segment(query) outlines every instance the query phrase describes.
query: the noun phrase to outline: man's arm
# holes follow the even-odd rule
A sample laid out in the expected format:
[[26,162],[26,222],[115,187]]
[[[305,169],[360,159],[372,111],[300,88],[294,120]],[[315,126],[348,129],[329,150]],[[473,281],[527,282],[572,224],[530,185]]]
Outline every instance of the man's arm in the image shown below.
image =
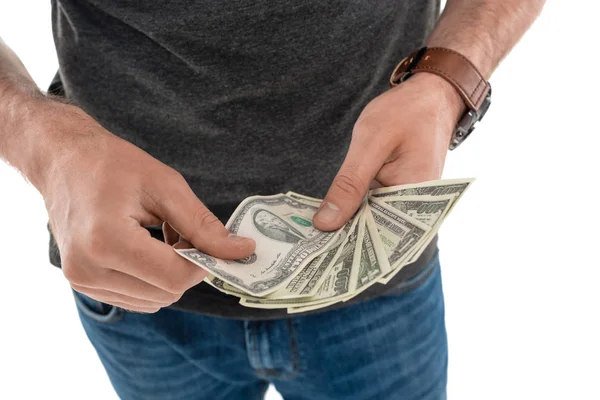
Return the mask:
[[490,77],[493,71],[523,35],[539,14],[546,0],[448,0],[445,8],[434,30],[427,41],[428,47],[443,47],[452,49],[462,54],[470,60],[486,78]]
[[[37,183],[37,177],[41,171],[39,167],[43,163],[37,150],[40,141],[34,129],[29,129],[30,123],[36,119],[35,115],[43,110],[42,103],[48,101],[38,89],[35,83],[18,57],[0,38],[0,158],[17,168],[27,178]],[[38,160],[30,163],[25,160]]]
[[[465,104],[455,88],[442,78],[431,73],[417,73],[401,84],[377,97],[366,106],[355,124],[351,144],[346,157],[315,219],[315,226],[323,230],[333,230],[344,224],[355,212],[373,181],[379,186],[389,186],[426,181],[440,178],[453,129],[466,108]],[[457,51],[469,59],[487,79],[499,63],[526,31],[541,11],[545,0],[449,0],[434,30],[426,42],[428,47],[444,47]]]

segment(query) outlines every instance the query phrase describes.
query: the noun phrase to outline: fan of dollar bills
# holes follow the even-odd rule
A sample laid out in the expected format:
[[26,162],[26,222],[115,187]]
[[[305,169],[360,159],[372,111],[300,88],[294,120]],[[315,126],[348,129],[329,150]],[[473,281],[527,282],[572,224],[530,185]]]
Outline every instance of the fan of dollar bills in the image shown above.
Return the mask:
[[252,256],[241,260],[222,260],[193,249],[177,249],[178,254],[210,272],[205,281],[224,293],[240,297],[242,306],[258,308],[287,308],[289,313],[309,311],[350,299],[376,283],[386,284],[406,265],[416,260],[434,237],[442,222],[474,179],[440,180],[371,190],[356,215],[338,231],[322,232],[313,227],[312,220],[322,200],[291,192],[269,196],[255,196],[245,199],[237,208],[226,225],[230,232],[256,240],[256,251]]

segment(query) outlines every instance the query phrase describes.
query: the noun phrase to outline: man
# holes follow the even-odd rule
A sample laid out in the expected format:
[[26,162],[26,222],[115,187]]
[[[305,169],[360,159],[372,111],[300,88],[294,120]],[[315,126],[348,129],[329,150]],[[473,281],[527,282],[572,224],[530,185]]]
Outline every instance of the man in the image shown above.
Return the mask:
[[[241,259],[253,254],[254,241],[230,235],[222,224],[241,200],[250,195],[295,191],[326,199],[313,221],[320,230],[333,230],[344,224],[358,207],[371,184],[388,186],[440,178],[449,143],[456,139],[455,127],[469,109],[480,114],[488,77],[541,11],[543,0],[449,0],[439,20],[439,4],[435,0],[365,1],[204,1],[138,2],[53,0],[53,27],[60,68],[54,91],[63,92],[68,101],[41,94],[16,55],[2,44],[0,48],[0,156],[19,170],[44,195],[52,234],[51,260],[61,268],[75,292],[82,322],[121,399],[260,399],[271,381],[286,399],[445,399],[447,352],[439,265],[435,240],[415,263],[408,265],[386,286],[376,285],[351,301],[319,311],[289,317],[284,311],[247,309],[201,282],[208,273],[179,257],[170,247],[188,244],[218,258]],[[425,44],[430,48],[414,54],[402,67],[416,72],[389,91],[387,80],[400,59]],[[481,79],[469,94],[456,78],[467,70]],[[423,66],[438,59],[440,68]]]

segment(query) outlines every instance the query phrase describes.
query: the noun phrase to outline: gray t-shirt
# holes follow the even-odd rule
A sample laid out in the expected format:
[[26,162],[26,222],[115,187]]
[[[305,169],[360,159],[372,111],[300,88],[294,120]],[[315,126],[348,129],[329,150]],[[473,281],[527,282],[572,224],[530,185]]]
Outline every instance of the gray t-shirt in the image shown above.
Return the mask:
[[[198,197],[224,221],[244,198],[256,194],[268,195],[291,190],[316,197],[324,196],[346,153],[354,123],[366,104],[388,88],[388,78],[395,65],[408,53],[423,44],[439,13],[439,0],[229,0],[173,0],[169,1],[95,0],[52,0],[53,31],[60,66],[59,73],[67,97],[115,134],[129,141],[183,174]],[[219,310],[213,297],[218,296],[204,283],[187,293],[180,303],[182,307],[212,314],[249,318],[282,315],[278,310],[255,310],[231,306]],[[399,273],[396,281],[409,279],[408,273]],[[210,301],[201,300],[205,293],[210,293]],[[420,266],[406,269],[414,274]],[[54,247],[54,264],[59,259]]]

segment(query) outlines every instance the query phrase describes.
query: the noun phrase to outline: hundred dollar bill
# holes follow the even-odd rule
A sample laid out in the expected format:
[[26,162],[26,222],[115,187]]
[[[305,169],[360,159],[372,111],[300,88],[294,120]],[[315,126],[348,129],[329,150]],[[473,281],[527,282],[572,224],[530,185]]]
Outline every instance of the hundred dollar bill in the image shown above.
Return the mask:
[[350,292],[356,292],[362,291],[372,283],[391,271],[391,267],[389,263],[387,255],[379,237],[379,233],[375,222],[369,209],[365,208],[361,215],[362,222],[359,234],[363,239],[356,245],[361,247],[358,247],[355,253],[354,261],[358,268],[352,268]]
[[372,197],[378,198],[407,196],[424,196],[422,195],[434,196],[457,195],[450,209],[450,211],[453,207],[471,185],[475,178],[460,179],[438,180],[422,182],[422,183],[402,185],[393,187],[388,187],[371,190],[368,194]]
[[302,268],[287,284],[287,285],[264,297],[267,299],[286,299],[302,297],[310,297],[310,295],[302,294],[302,289],[319,268],[328,254],[334,253],[338,246],[333,246],[331,247],[324,253],[316,257]]
[[384,203],[408,215],[414,219],[425,224],[430,227],[429,231],[413,248],[412,252],[406,256],[405,260],[402,265],[399,265],[379,281],[386,284],[395,276],[402,266],[411,262],[419,256],[433,238],[441,225],[445,217],[449,211],[457,195],[431,196],[425,196],[411,196],[376,198],[371,199],[376,203]]
[[392,197],[374,198],[373,201],[387,204],[416,220],[421,222],[432,228],[440,225],[457,197],[456,195],[433,196],[428,195],[420,196],[404,196]]
[[[377,198],[385,201],[390,198],[394,198],[409,196],[430,196],[441,197],[451,195],[455,196],[444,216],[442,216],[442,220],[447,216],[473,182],[475,178],[464,178],[462,179],[436,180],[423,182],[415,184],[410,184],[371,190],[369,193],[372,198]],[[404,261],[405,264],[413,262],[420,256],[434,236],[433,235],[424,239],[422,245],[414,250]]]
[[369,198],[368,202],[370,210],[388,259],[389,264],[393,270],[399,266],[415,247],[427,234],[431,229],[429,226],[412,218],[404,213],[382,202],[375,202],[373,198]]
[[349,247],[345,246],[346,240],[350,234],[352,232],[356,229],[360,219],[359,217],[360,211],[357,215],[342,227],[342,234],[345,240],[337,248],[325,253],[322,261],[318,266],[313,275],[304,284],[300,293],[301,297],[310,297],[315,295],[327,277],[329,272],[333,266],[335,262],[341,255],[344,250],[349,251]]
[[[286,286],[264,297],[267,298],[276,298],[283,299],[305,297],[310,297],[314,295],[318,286],[323,280],[326,272],[341,243],[343,243],[347,233],[346,231],[342,231],[336,242],[329,247],[327,251],[313,259],[310,263],[306,264],[287,284]],[[348,226],[352,225],[349,222]]]
[[356,249],[353,255],[351,273],[349,279],[349,285],[348,290],[328,297],[323,295],[324,290],[320,291],[319,297],[327,302],[310,302],[301,305],[297,304],[288,308],[288,313],[295,313],[304,312],[320,308],[327,307],[341,301],[347,301],[356,296],[378,281],[381,277],[391,270],[383,247],[379,242],[377,229],[368,209],[365,209],[361,216],[361,223],[359,227],[359,239],[356,245]]
[[453,208],[460,196],[456,194],[451,195],[429,196],[404,196],[405,202],[400,203],[392,199],[398,199],[393,197],[389,198],[384,198],[386,202],[396,208],[403,207],[408,210],[407,214],[431,227],[431,230],[420,246],[411,256],[406,262],[411,263],[417,260],[430,243]]
[[286,284],[298,270],[327,249],[335,240],[339,232],[322,232],[312,226],[312,219],[318,208],[296,200],[283,194],[271,196],[256,196],[247,198],[239,205],[225,226],[232,234],[254,238],[256,242],[256,252],[244,260],[222,260],[193,249],[175,249],[177,253],[192,262],[209,271],[212,275],[253,296],[264,296],[275,291]]

